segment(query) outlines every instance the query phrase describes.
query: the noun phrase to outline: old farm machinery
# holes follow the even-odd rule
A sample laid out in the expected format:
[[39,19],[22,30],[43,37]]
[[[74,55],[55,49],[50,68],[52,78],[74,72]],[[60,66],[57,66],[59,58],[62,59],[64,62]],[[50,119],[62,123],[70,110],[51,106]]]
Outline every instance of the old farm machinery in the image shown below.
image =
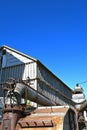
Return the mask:
[[[9,79],[4,83],[2,87],[4,96],[4,107],[2,111],[3,114],[2,119],[0,123],[0,130],[86,130],[86,122],[84,116],[83,117],[84,109],[86,112],[87,102],[86,100],[82,101],[82,104],[79,105],[79,104],[75,102],[75,106],[70,105],[72,106],[67,105],[67,104],[63,106],[60,104],[58,104],[47,97],[40,93],[36,90],[30,87],[30,85],[22,80],[16,81],[13,79]],[[29,106],[29,103],[27,106],[27,100],[30,100],[34,102],[38,103],[38,107],[36,108]],[[80,89],[77,85],[77,87],[74,94],[82,94],[82,90],[81,92]],[[75,95],[72,97],[75,98]],[[79,107],[76,106],[78,105]]]

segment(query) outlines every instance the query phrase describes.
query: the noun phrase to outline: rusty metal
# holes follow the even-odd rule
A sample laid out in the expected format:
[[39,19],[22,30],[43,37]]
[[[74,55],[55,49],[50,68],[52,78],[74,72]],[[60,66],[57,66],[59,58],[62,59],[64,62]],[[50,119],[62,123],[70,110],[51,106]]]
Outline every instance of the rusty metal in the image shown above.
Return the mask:
[[2,130],[15,130],[16,125],[18,120],[20,116],[20,113],[7,112],[5,113],[4,113],[2,125]]
[[[3,99],[5,99],[5,103],[3,111],[3,118],[2,122],[0,126],[0,130],[28,130],[28,129],[32,130],[36,129],[40,130],[44,128],[47,129],[49,128],[49,130],[63,130],[61,129],[68,130],[82,130],[85,126],[83,128],[84,120],[82,115],[82,111],[86,108],[87,104],[87,102],[85,102],[80,108],[78,112],[74,107],[70,106],[54,106],[52,105],[57,105],[49,99],[39,93],[24,82],[16,82],[18,83],[9,80],[5,85],[4,83],[3,89],[6,93],[7,98],[8,100],[10,96],[10,102],[7,100],[9,102],[6,102],[6,98]],[[25,109],[22,109],[22,105],[20,101],[19,103],[19,99],[22,98],[22,97],[38,103],[42,105],[47,105],[47,107],[39,107],[36,109],[34,109],[26,115],[24,115],[25,113]],[[15,103],[11,101],[12,100],[13,100],[16,99],[16,101]],[[79,128],[78,126],[79,123]],[[27,95],[26,93],[27,91]]]
[[53,121],[52,120],[48,120],[44,119],[46,120],[34,120],[22,121],[18,121],[18,125],[22,128],[26,128],[37,127],[53,127],[54,125]]
[[[38,129],[39,130],[39,129],[43,129],[44,128],[44,129],[51,129],[51,130],[54,130],[55,129],[55,130],[62,130],[64,128],[64,130],[66,130],[66,129],[68,130],[66,126],[68,125],[65,123],[65,119],[67,121],[67,118],[65,118],[67,113],[67,114],[70,108],[68,106],[64,107],[64,106],[60,106],[60,107],[59,106],[56,106],[56,107],[39,107],[39,108],[37,108],[36,110],[33,111],[33,112],[32,111],[30,115],[28,115],[25,118],[20,118],[20,120],[17,122],[17,126],[16,127],[17,130],[20,130],[22,129],[25,130],[25,129],[28,130],[29,129],[32,130],[32,129]],[[72,129],[69,129],[69,130],[79,130],[77,129],[78,128],[78,126],[74,126],[74,129],[72,128]],[[77,122],[75,122],[76,123],[76,125],[78,125],[78,123]],[[65,127],[66,127],[66,129],[64,128],[64,125],[66,125]],[[73,112],[72,114],[74,118]],[[72,111],[71,112],[72,112]],[[71,123],[71,122],[70,123]],[[73,123],[73,122],[72,122]]]
[[[1,126],[1,130],[15,130],[16,125],[19,118],[22,117],[23,110],[22,109],[21,105],[19,104],[13,104],[15,103],[11,101],[12,100],[14,100],[13,95],[15,96],[14,93],[14,87],[15,89],[14,81],[15,80],[11,79],[9,80],[3,85],[4,97],[4,101],[5,105],[4,103],[3,114],[3,118]],[[11,102],[6,102],[7,98],[8,100],[10,97],[10,101]]]
[[[14,66],[13,61],[15,57],[11,55],[11,63],[11,67],[8,60],[7,62],[7,66],[6,67],[2,69],[1,85],[3,85],[2,90],[3,88],[4,94],[4,100],[3,117],[2,121],[0,123],[0,130],[34,130],[36,129],[41,130],[45,129],[50,130],[82,130],[86,128],[85,124],[85,120],[83,114],[86,109],[87,105],[87,101],[85,102],[86,99],[80,86],[76,85],[75,89],[73,93],[73,97],[72,94],[72,90],[67,87],[61,80],[56,77],[39,62],[38,63],[36,59],[33,59],[30,57],[25,56],[21,54],[22,56],[27,57],[23,59],[29,58],[28,61],[30,63],[26,63],[27,61],[22,64],[21,56],[20,60],[16,60],[16,63],[20,64]],[[36,108],[35,109],[36,105],[32,105],[35,107],[31,110],[30,110],[30,106],[27,110],[26,103],[21,102],[21,98],[25,98],[23,99],[27,101],[27,99],[43,106],[48,106],[46,107],[40,107]],[[20,81],[16,82],[13,78],[9,79],[4,83],[3,83],[7,78],[8,77],[15,77],[16,79],[20,78],[24,81]],[[16,57],[17,59],[19,52],[13,50]],[[2,57],[6,52],[6,50],[3,50],[3,52]],[[70,106],[66,106],[67,103]],[[56,106],[58,105],[64,105],[62,106]],[[29,77],[28,81],[26,78],[28,78]],[[25,75],[23,75],[24,73],[25,71]],[[8,50],[9,48],[6,47]],[[71,95],[72,99],[71,101]],[[9,71],[9,76],[8,74]]]
[[10,111],[15,112],[21,112],[22,114],[23,110],[21,105],[12,105],[8,104],[10,105],[5,105],[4,109],[3,107],[3,112],[12,112]]
[[22,110],[21,106],[11,105],[5,105],[4,109],[3,110],[3,114],[4,112],[3,117],[2,124],[1,125],[1,129],[0,130],[15,130],[16,125],[18,120],[19,120],[20,117],[22,117],[23,110]]

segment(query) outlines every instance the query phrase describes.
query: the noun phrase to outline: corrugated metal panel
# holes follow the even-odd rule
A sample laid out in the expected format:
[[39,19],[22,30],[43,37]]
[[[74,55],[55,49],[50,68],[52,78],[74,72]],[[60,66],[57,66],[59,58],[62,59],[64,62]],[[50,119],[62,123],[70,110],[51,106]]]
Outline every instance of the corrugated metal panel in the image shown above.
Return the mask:
[[51,75],[53,74],[49,72],[43,65],[39,64],[38,65],[38,69],[37,67],[38,73],[38,78],[41,79],[41,80],[46,82],[50,84],[50,86],[52,86],[57,89],[60,90],[65,96],[67,94],[68,97],[72,97],[71,89],[70,91],[68,87],[64,87],[66,86],[62,83],[56,78],[54,77],[56,76]]
[[[0,83],[2,84],[7,81],[8,78],[14,78],[16,80],[20,79],[25,80],[26,80],[28,76],[31,80],[30,81],[30,86],[35,89],[37,89],[37,84],[36,75],[37,75],[36,71],[37,71],[36,67],[36,63],[34,62],[31,63],[21,64],[13,66],[2,68],[1,77],[1,82]],[[32,102],[29,103],[33,106],[37,106],[36,103]],[[0,93],[1,97],[3,95],[2,91],[1,89]],[[1,88],[1,84],[0,86]]]
[[70,104],[74,105],[72,101],[71,102],[72,95],[72,91],[62,83],[54,76],[44,67],[40,64],[38,64],[37,69],[38,79],[37,77],[38,81],[37,83],[38,83],[37,87],[38,85],[38,91],[46,96],[50,98],[54,101],[58,103],[57,104],[65,105],[66,104]]
[[37,66],[36,62],[32,62],[32,63],[26,65],[27,71],[26,69],[25,74],[28,70],[28,74],[27,77],[28,75],[30,79],[35,79],[37,75],[36,70],[37,72],[36,64]]
[[1,83],[6,82],[7,79],[9,78],[13,78],[17,80],[20,78],[21,80],[24,72],[25,64],[22,64],[20,65],[13,66],[2,68],[1,75]]
[[25,63],[21,64],[8,67],[2,68],[1,73],[1,82],[5,82],[7,79],[12,77],[13,78],[17,80],[19,79],[26,80],[28,76],[32,81],[34,79],[35,80],[37,74],[36,73],[36,69],[37,71],[36,67],[36,63],[32,62],[32,63],[23,64]]
[[[13,78],[17,80],[19,79],[26,80],[28,76],[30,79],[30,86],[35,89],[37,90],[38,88],[38,91],[54,101],[58,103],[57,104],[65,105],[66,104],[72,104],[71,100],[68,98],[72,98],[69,96],[72,94],[71,91],[70,91],[63,85],[57,80],[49,73],[48,73],[46,69],[45,69],[41,66],[40,65],[37,69],[37,64],[36,62],[32,62],[30,63],[22,64],[14,66],[13,66],[2,68],[1,77],[1,83],[6,82],[7,79],[9,78]],[[66,95],[66,91],[67,93],[68,101],[67,98],[63,96]],[[62,90],[63,88],[63,92]]]

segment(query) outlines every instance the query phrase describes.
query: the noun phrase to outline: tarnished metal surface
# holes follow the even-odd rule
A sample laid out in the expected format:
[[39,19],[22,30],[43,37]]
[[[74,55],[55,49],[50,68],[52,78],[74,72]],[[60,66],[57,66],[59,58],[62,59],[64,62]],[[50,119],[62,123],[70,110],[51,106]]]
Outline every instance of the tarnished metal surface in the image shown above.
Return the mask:
[[[24,129],[25,130],[35,128],[45,129],[49,128],[53,130],[55,127],[55,130],[78,130],[77,127],[77,119],[76,112],[74,109],[74,107],[64,106],[52,106],[50,105],[55,105],[53,101],[52,103],[51,100],[47,98],[43,95],[36,91],[32,88],[25,82],[21,80],[17,81],[19,82],[14,82],[14,80],[13,79],[9,79],[8,82],[5,83],[3,87],[4,93],[4,113],[2,123],[1,130],[20,130]],[[34,108],[31,112],[30,111],[26,112],[27,109],[23,110],[22,109],[22,105],[20,101],[19,103],[19,97],[24,97],[26,100],[26,95],[28,100],[29,99],[43,105],[45,105],[48,107],[40,107],[35,110]],[[10,103],[9,101],[8,103],[5,102],[6,98],[10,98]],[[17,99],[16,104],[15,103],[11,101],[11,99]],[[6,93],[6,97],[5,95]],[[23,116],[22,114],[23,112]],[[13,98],[14,97],[16,98]]]
[[24,118],[22,118],[18,121],[16,129],[18,130],[22,130],[20,129],[25,130],[26,128],[26,130],[30,129],[28,130],[34,130],[38,129],[39,130],[43,129],[48,130],[55,130],[53,129],[58,130],[63,130],[63,125],[64,117],[69,109],[69,107],[64,107],[66,108],[62,107],[41,107],[43,108],[39,108],[32,112],[31,115],[27,116]]
[[[46,106],[50,106],[54,105],[52,106],[56,105],[56,103],[52,101],[50,100],[52,99],[50,99],[39,93],[39,92],[32,88],[28,85],[23,82],[22,83],[18,83],[16,84],[16,88],[14,90],[15,93],[18,93],[22,98],[24,91],[25,93],[26,88],[27,90],[27,99],[28,99],[41,105]],[[24,96],[24,98],[25,98],[25,97]]]
[[9,112],[5,113],[3,118],[1,130],[15,130],[16,125],[18,118],[20,114],[19,112],[19,114],[11,112],[7,113]]
[[2,122],[0,126],[0,130],[15,130],[16,125],[19,118],[22,117],[22,112],[23,114],[22,108],[21,110],[20,106],[14,106],[16,105],[12,106],[14,105],[9,105],[5,106],[5,107],[3,111],[4,115],[3,113],[3,117]]

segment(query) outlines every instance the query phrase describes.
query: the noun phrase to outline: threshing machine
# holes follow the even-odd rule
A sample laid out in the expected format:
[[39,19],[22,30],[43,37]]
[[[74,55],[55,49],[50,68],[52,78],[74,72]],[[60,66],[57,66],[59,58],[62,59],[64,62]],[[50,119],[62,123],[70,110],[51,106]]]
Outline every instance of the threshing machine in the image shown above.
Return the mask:
[[[2,119],[0,123],[0,130],[86,130],[86,124],[83,116],[83,112],[87,105],[87,101],[83,101],[85,102],[78,108],[80,109],[76,109],[76,107],[67,105],[62,106],[58,106],[55,102],[41,94],[37,91],[32,88],[25,82],[21,80],[17,81],[16,81],[13,79],[9,79],[4,83],[2,87],[4,96],[4,107],[2,113]],[[39,104],[40,105],[36,108],[29,106],[29,103],[27,106],[27,101],[28,99]],[[25,102],[24,103],[22,99],[24,99]]]

